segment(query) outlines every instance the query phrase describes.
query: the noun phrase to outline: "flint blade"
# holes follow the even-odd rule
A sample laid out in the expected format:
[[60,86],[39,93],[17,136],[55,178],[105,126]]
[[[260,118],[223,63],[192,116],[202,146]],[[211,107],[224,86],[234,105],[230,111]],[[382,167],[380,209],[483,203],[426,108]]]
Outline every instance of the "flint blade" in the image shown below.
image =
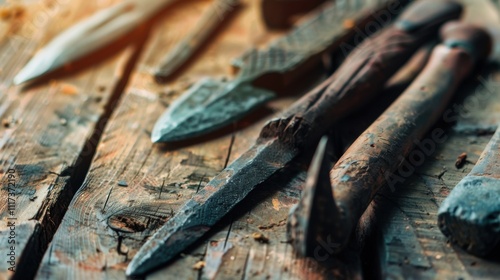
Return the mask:
[[292,159],[296,157],[299,151],[284,144],[278,138],[274,138],[254,146],[225,169],[211,181],[186,204],[178,210],[177,214],[171,219],[141,248],[127,268],[127,275],[138,276],[143,274],[166,263],[183,251],[206,233],[223,217],[252,191],[269,178],[285,167]]
[[54,38],[44,47],[35,54],[35,55],[17,75],[14,79],[14,84],[21,84],[27,82],[52,71],[100,48],[123,36],[144,21],[148,19],[160,9],[165,6],[177,0],[146,1],[134,0],[129,0],[117,4],[101,11],[69,28]]

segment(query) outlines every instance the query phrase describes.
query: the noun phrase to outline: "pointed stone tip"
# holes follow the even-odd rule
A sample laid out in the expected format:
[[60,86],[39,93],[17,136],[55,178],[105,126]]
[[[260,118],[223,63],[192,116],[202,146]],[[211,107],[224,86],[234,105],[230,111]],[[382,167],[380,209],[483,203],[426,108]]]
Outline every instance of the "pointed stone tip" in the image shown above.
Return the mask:
[[153,258],[149,258],[144,256],[139,252],[132,260],[127,267],[126,271],[126,275],[131,277],[135,277],[142,276],[149,272],[150,271],[155,268],[155,265],[159,264],[155,262]]
[[189,137],[193,137],[197,136],[193,134],[188,134],[178,133],[178,131],[173,129],[164,129],[154,128],[152,133],[151,134],[151,141],[154,143],[159,143],[172,142],[185,140],[189,138]]
[[34,68],[29,65],[31,64],[27,64],[24,68],[20,70],[16,76],[14,77],[13,82],[16,85],[20,85],[33,80],[41,76],[46,72],[42,71],[39,71],[39,69],[32,69]]
[[139,267],[129,265],[126,270],[126,276],[131,277],[135,277],[142,276],[143,271],[142,273],[138,268]]
[[132,261],[127,267],[126,272],[125,271],[126,275],[127,276],[131,277],[135,276],[139,276],[138,272],[136,270],[136,266],[132,265]]
[[152,143],[158,143],[162,141],[160,141],[161,139],[161,135],[157,133],[156,134],[153,130],[153,133],[151,135],[151,139]]
[[14,77],[13,81],[14,85],[20,85],[28,81],[28,79],[26,79],[25,74],[24,76],[22,71],[20,72]]

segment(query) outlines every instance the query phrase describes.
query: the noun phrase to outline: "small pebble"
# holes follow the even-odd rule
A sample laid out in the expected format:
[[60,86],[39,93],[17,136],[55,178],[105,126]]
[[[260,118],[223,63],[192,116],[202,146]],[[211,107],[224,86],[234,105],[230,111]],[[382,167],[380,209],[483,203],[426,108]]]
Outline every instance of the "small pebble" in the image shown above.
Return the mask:
[[467,153],[463,152],[465,153],[460,154],[457,158],[456,162],[455,163],[456,168],[458,168],[458,169],[463,167],[466,162],[467,157]]
[[257,232],[252,234],[253,239],[262,243],[268,243],[269,241],[269,240],[266,236],[261,233],[260,233]]
[[355,27],[356,24],[354,20],[350,19],[347,19],[343,21],[343,27],[347,29],[351,29],[351,28]]
[[204,261],[198,261],[194,266],[193,264],[193,269],[196,270],[200,270],[204,268],[206,264]]
[[78,93],[78,88],[76,86],[69,84],[64,83],[62,84],[61,85],[61,90],[63,94],[72,95],[74,95]]
[[121,179],[118,183],[118,186],[127,187],[128,185],[128,183],[126,181],[122,180]]

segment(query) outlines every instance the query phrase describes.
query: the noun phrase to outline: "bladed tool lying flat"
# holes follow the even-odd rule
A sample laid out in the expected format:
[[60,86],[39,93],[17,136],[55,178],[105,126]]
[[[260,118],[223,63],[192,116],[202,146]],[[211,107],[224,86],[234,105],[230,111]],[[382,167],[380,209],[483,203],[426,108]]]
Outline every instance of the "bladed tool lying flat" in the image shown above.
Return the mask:
[[105,46],[124,35],[157,13],[164,7],[178,0],[127,0],[119,3],[113,6],[103,10],[80,22],[61,33],[40,50],[34,56],[22,70],[18,73],[14,79],[14,84],[19,84],[27,82],[39,77]]
[[210,36],[223,20],[226,15],[230,12],[233,11],[236,6],[239,5],[241,0],[215,0],[204,14],[193,30],[166,55],[155,72],[155,77],[157,81],[161,81],[169,79],[193,54],[202,44]]
[[[304,196],[299,205],[291,214],[288,223],[288,232],[295,249],[304,256],[313,256],[314,250],[323,240],[336,245],[332,250],[339,252],[347,245],[360,218],[379,189],[386,184],[394,186],[394,182],[401,181],[392,174],[402,165],[406,156],[411,164],[423,161],[427,155],[422,151],[413,149],[440,117],[457,88],[472,72],[478,63],[486,59],[491,50],[491,38],[483,29],[464,23],[452,22],[441,28],[443,43],[435,47],[428,63],[419,76],[391,106],[355,141],[330,171],[331,193],[325,193],[326,197]],[[433,141],[441,141],[442,134],[432,132]],[[311,210],[320,223],[311,224],[310,217]],[[321,192],[308,190],[306,194],[318,194]]]
[[440,208],[438,214],[438,223],[441,231],[453,241],[472,254],[480,256],[485,256],[492,252],[500,242],[500,128],[499,128],[482,154],[476,165],[466,177],[460,181],[443,203]]
[[258,186],[285,168],[304,149],[316,145],[322,135],[331,128],[334,123],[360,107],[381,92],[386,82],[411,56],[421,45],[435,35],[440,26],[448,20],[459,18],[462,7],[454,2],[416,1],[394,24],[370,39],[365,40],[359,47],[352,52],[334,75],[295,103],[281,118],[270,121],[263,129],[256,144],[226,168],[188,201],[178,211],[137,253],[127,268],[127,275],[141,275],[169,261],[180,253],[210,230],[216,223]]
[[[278,39],[270,44],[266,49],[260,50],[254,49],[248,52],[240,59],[234,62],[239,69],[239,73],[234,80],[227,82],[222,82],[207,78],[199,81],[177,100],[173,102],[157,121],[154,127],[151,138],[152,142],[165,142],[182,140],[192,137],[199,136],[225,126],[239,119],[247,114],[253,109],[275,97],[275,93],[267,88],[287,85],[309,71],[311,67],[321,62],[321,55],[339,46],[350,34],[355,33],[350,27],[344,26],[343,21],[349,19],[362,23],[371,20],[380,26],[381,23],[370,17],[386,5],[378,4],[374,5],[372,1],[364,1],[366,6],[358,5],[347,5],[347,1],[339,1],[338,3],[326,5],[324,9],[311,19],[300,25],[284,37]],[[390,3],[399,8],[404,1],[384,1],[376,2]],[[397,16],[385,10],[386,15]],[[268,83],[272,78],[272,86]]]

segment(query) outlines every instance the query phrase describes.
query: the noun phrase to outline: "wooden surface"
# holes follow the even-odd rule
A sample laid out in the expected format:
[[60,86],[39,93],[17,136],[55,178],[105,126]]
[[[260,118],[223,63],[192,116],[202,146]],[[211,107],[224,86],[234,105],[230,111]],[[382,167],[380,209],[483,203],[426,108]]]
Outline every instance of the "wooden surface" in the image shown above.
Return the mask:
[[[246,0],[222,30],[171,83],[160,85],[154,82],[151,72],[164,54],[194,26],[201,13],[212,2],[207,0],[183,1],[166,11],[154,27],[150,25],[139,28],[125,45],[116,48],[115,55],[105,59],[96,54],[88,60],[101,62],[91,66],[76,66],[70,74],[46,79],[33,88],[14,87],[10,80],[40,46],[66,27],[84,17],[117,1],[77,0],[23,1],[24,15],[1,23],[0,27],[5,33],[0,42],[0,88],[0,116],[3,121],[0,137],[0,171],[2,175],[0,214],[0,280],[13,276],[4,260],[8,251],[7,170],[16,169],[16,234],[17,278],[62,279],[124,279],[126,265],[144,242],[195,192],[254,143],[263,123],[307,90],[306,86],[268,104],[266,108],[228,128],[205,138],[176,144],[151,145],[150,133],[157,118],[184,89],[203,76],[231,77],[230,61],[250,46],[264,44],[278,34],[267,32],[259,20],[259,1]],[[486,144],[500,119],[500,65],[491,63],[481,72],[480,81],[487,81],[484,87],[476,79],[465,84],[450,108],[466,105],[470,112],[460,114],[457,121],[437,124],[448,136],[405,183],[399,184],[393,193],[388,187],[371,206],[376,219],[361,259],[325,265],[314,260],[297,258],[286,241],[285,228],[288,209],[297,202],[304,177],[304,165],[296,166],[297,175],[270,184],[248,199],[203,240],[165,268],[148,275],[146,279],[321,279],[339,277],[360,277],[363,270],[366,277],[448,279],[495,278],[500,272],[499,260],[480,260],[447,243],[436,224],[437,207],[457,182],[466,175]],[[342,135],[339,146],[345,149],[382,108],[374,108],[372,114],[359,114],[335,133]],[[470,162],[460,169],[455,168],[455,159],[465,151]],[[476,20],[482,10],[475,8],[468,11],[467,19]],[[258,232],[270,239],[268,243],[260,243],[251,236]],[[192,267],[202,260],[206,266],[199,271]]]

